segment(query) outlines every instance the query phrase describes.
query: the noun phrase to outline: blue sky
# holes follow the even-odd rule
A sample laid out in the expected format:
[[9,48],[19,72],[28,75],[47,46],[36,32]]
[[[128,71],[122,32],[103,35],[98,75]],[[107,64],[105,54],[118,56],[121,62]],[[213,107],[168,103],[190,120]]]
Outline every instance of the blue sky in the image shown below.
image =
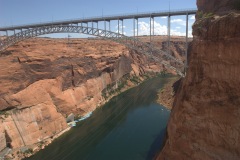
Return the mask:
[[[35,23],[60,20],[81,18],[85,17],[113,15],[118,14],[122,14],[142,12],[161,11],[168,10],[170,5],[170,10],[189,9],[196,8],[196,0],[187,0],[183,1],[175,0],[123,0],[119,1],[107,0],[46,0],[0,0],[0,27],[16,25],[23,24]],[[184,33],[184,17],[178,16],[176,17],[172,17],[172,25],[171,29],[174,31]],[[156,18],[155,27],[156,25],[155,31],[160,27],[162,31],[167,24],[165,18]],[[126,34],[131,35],[132,33],[132,21],[124,21],[124,29]],[[139,21],[139,28],[146,29],[143,34],[147,31],[149,24],[149,19],[143,19]],[[111,30],[117,31],[117,22],[111,22]],[[189,17],[190,19],[190,23],[191,25],[194,21],[193,17]]]

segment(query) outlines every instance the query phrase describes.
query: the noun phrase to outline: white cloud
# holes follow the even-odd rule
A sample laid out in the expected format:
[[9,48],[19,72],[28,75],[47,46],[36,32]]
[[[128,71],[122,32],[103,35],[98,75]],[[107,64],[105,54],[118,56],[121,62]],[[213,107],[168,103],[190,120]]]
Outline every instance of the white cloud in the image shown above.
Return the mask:
[[194,21],[190,21],[189,24],[191,27],[193,25]]
[[170,23],[175,23],[181,25],[186,26],[186,21],[185,21],[181,19],[174,19],[170,21],[172,22]]
[[[126,27],[126,26],[119,25],[119,33],[122,34],[126,35],[126,32],[124,30]],[[117,28],[116,33],[118,33],[118,25],[116,25],[115,28]],[[123,32],[122,31],[123,28]]]
[[[161,24],[156,22],[155,20],[154,23],[154,34],[157,35],[167,35],[168,31],[168,29],[166,25],[161,25]],[[150,33],[150,24],[142,21],[138,23],[139,27],[139,35],[149,35]],[[178,30],[176,30],[182,28],[180,27],[175,27],[177,28],[175,29],[171,29],[171,35],[181,36],[185,36],[186,34],[186,32],[182,32]],[[189,37],[192,37],[192,31],[189,31]]]
[[166,17],[161,17],[162,19],[166,19],[168,17],[164,16]]
[[188,37],[193,37],[192,32],[192,30],[189,30],[188,33]]
[[[167,26],[165,25],[161,25],[161,24],[154,21],[154,34],[157,35],[166,35],[167,33]],[[143,22],[140,22],[138,23],[139,27],[139,35],[149,35],[150,33],[150,24],[142,21]],[[153,21],[152,24],[153,26]],[[153,33],[153,30],[152,31]]]
[[190,19],[191,20],[195,20],[195,16],[191,16]]
[[[127,35],[127,34],[124,30],[122,33],[122,30],[119,30],[119,33],[122,34]],[[118,33],[118,30],[116,30],[116,33]]]

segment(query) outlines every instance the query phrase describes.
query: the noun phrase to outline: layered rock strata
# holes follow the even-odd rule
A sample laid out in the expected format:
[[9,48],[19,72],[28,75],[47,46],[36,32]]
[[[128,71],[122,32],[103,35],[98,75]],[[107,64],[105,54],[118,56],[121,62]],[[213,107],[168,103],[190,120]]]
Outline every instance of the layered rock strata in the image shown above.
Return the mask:
[[[119,87],[126,88],[137,85],[130,81],[131,77],[141,77],[137,79],[143,79],[154,72],[158,73],[162,71],[163,67],[160,63],[149,60],[146,56],[129,50],[123,46],[113,42],[96,39],[61,39],[39,38],[35,38],[22,42],[18,43],[0,54],[0,84],[1,88],[0,93],[0,151],[7,147],[14,149],[20,149],[24,147],[34,148],[35,144],[52,138],[68,128],[66,121],[66,117],[72,113],[76,116],[82,116],[94,110],[105,102],[111,96],[108,90],[113,91],[108,87],[113,87],[119,92]],[[174,44],[172,51],[173,55],[178,55],[177,49],[183,52],[184,40],[177,39],[181,45]],[[161,38],[155,41],[161,45],[165,43]],[[123,78],[126,82],[127,86],[124,87],[125,82],[122,84]]]
[[186,160],[199,159],[210,160],[214,159],[223,160],[229,159],[234,160],[240,159],[240,141],[239,137],[240,131],[240,48],[240,8],[236,8],[236,4],[240,1],[228,0],[223,1],[215,0],[208,1],[204,0],[197,0],[199,10],[196,16],[197,20],[193,27],[193,33],[194,37],[189,52],[189,66],[186,77],[183,82],[177,94],[167,129],[167,140],[163,149],[157,159],[173,160],[177,159],[179,160],[183,159]]

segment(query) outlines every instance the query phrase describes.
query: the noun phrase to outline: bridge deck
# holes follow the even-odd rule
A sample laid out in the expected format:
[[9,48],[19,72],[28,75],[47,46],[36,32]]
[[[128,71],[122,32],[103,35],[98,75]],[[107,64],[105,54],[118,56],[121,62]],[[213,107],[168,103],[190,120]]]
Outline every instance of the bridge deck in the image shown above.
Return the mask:
[[4,27],[0,28],[0,31],[4,31],[15,30],[25,29],[39,27],[53,25],[65,25],[83,23],[94,22],[105,21],[118,20],[129,19],[133,19],[153,17],[175,16],[176,16],[189,14],[188,15],[196,14],[197,10],[195,9],[191,9],[193,10],[186,10],[174,11],[168,12],[170,11],[158,12],[140,13],[135,14],[121,15],[112,16],[96,17],[86,18],[80,19],[76,19],[63,21],[59,21],[42,23],[29,24],[25,25],[12,26]]

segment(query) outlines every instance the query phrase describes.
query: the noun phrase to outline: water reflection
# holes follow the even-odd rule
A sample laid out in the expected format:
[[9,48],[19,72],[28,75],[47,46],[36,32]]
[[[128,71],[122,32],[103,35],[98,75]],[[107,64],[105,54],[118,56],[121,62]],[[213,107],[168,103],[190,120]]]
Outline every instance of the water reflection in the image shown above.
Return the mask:
[[163,107],[155,103],[154,102],[156,98],[157,92],[168,79],[166,78],[154,78],[154,79],[147,81],[139,86],[129,90],[121,94],[114,98],[107,104],[93,112],[92,116],[85,120],[78,123],[76,127],[73,128],[43,150],[32,157],[28,158],[30,160],[83,160],[87,159],[94,160],[118,160],[151,159],[156,152],[161,146],[162,140],[165,133],[166,125],[170,112]]

